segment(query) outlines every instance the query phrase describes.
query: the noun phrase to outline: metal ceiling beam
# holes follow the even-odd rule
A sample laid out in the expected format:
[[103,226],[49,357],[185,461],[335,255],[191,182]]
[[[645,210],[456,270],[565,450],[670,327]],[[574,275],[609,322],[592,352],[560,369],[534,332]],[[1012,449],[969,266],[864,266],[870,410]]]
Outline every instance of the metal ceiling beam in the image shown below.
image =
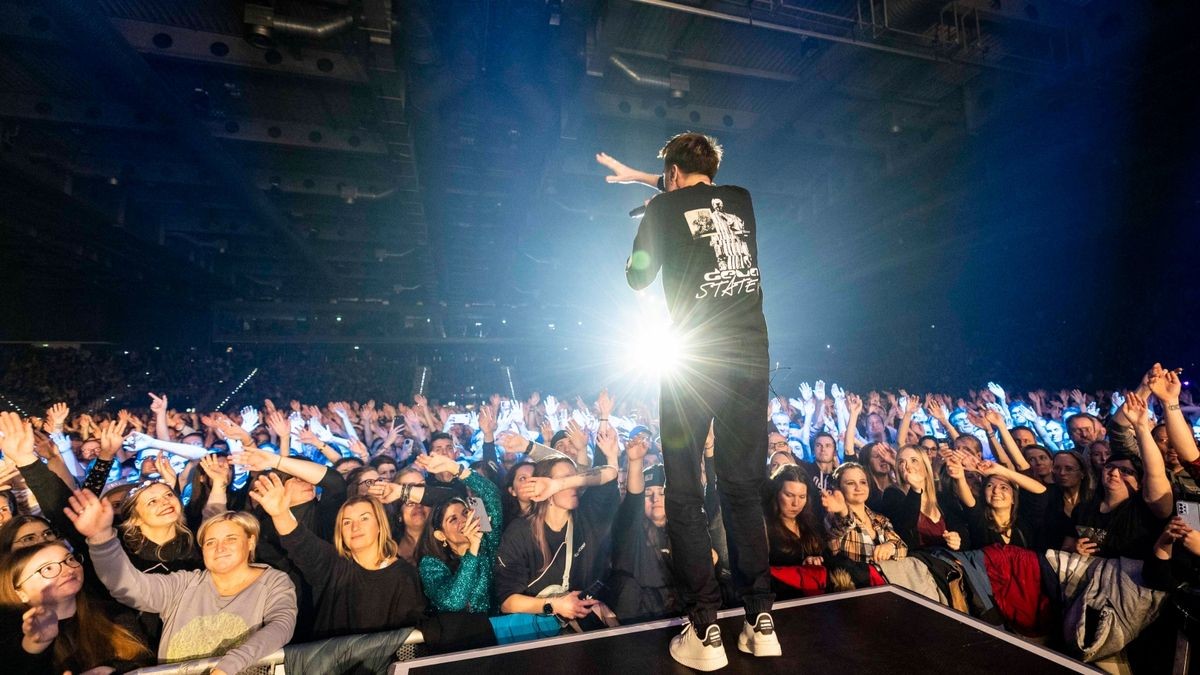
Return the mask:
[[137,106],[145,106],[153,116],[169,127],[171,134],[187,148],[195,159],[226,187],[230,198],[243,203],[257,218],[280,235],[280,240],[305,263],[311,266],[318,280],[325,284],[337,283],[333,271],[295,230],[291,223],[253,183],[250,177],[214,139],[211,133],[195,119],[189,107],[177,98],[171,89],[136,50],[132,48],[103,12],[93,3],[74,0],[48,0],[43,5],[60,26],[83,65],[107,82],[114,92]]
[[[193,30],[170,25],[110,17],[111,23],[132,47],[143,54],[157,58],[196,62],[357,85],[367,84],[368,79],[362,63],[341,52],[306,48],[300,51],[264,49],[253,46],[241,36]],[[0,2],[0,35],[25,40],[50,43],[62,46],[69,44],[65,35],[59,35],[53,23],[47,21],[47,12],[36,3],[22,3]]]
[[668,0],[625,0],[633,4],[645,5],[739,25],[812,38],[922,60],[943,63],[963,63],[981,67],[1025,73],[1033,72],[1037,69],[1016,68],[985,60],[956,57],[942,51],[935,46],[925,50],[895,46],[854,37],[852,32],[849,36],[784,24],[772,21],[755,18],[753,14],[741,15]]

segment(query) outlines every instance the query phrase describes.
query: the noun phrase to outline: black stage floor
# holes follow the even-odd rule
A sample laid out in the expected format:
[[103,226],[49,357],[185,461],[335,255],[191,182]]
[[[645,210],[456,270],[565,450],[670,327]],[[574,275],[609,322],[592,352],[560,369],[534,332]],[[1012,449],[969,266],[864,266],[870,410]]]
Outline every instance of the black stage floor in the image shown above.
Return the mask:
[[[736,650],[736,638],[743,619],[741,609],[721,612],[720,621],[730,665],[720,673],[811,673],[849,675],[864,673],[920,673],[924,674],[1015,673],[1022,675],[1099,672],[1084,664],[1030,643],[904,590],[888,586],[778,603],[773,614],[783,650],[783,657],[757,659]],[[670,638],[680,630],[681,620],[674,619],[456,654],[418,659],[393,665],[390,675],[495,674],[538,675],[551,672],[566,675],[664,673],[694,673],[673,661],[666,650]]]

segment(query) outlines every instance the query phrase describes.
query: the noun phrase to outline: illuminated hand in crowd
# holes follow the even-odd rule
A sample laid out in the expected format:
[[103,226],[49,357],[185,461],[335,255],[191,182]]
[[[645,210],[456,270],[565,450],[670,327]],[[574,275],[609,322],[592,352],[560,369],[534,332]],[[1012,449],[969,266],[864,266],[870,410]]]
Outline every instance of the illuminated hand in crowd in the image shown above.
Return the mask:
[[241,409],[241,414],[242,420],[240,425],[242,429],[249,433],[254,431],[259,425],[260,417],[258,410],[251,406],[246,406]]

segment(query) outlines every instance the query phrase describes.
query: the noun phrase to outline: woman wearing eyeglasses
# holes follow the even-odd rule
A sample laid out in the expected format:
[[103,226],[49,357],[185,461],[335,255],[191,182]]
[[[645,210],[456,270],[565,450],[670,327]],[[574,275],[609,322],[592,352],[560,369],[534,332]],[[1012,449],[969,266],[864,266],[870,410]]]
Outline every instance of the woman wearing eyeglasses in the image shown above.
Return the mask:
[[5,523],[0,529],[0,554],[40,544],[44,542],[53,542],[59,540],[59,535],[50,522],[44,517],[32,515],[20,515]]
[[1067,537],[1062,548],[1084,555],[1091,555],[1109,558],[1124,557],[1143,559],[1151,553],[1157,539],[1174,507],[1171,487],[1166,475],[1165,461],[1152,435],[1152,426],[1145,400],[1135,392],[1130,392],[1119,412],[1132,428],[1125,436],[1132,435],[1141,453],[1140,457],[1123,448],[1115,450],[1103,465],[1100,488],[1094,500],[1078,509],[1075,519],[1077,537]]
[[288,643],[294,633],[297,611],[295,587],[285,573],[253,561],[259,534],[259,522],[248,513],[231,511],[208,518],[201,526],[197,536],[204,560],[204,570],[146,574],[136,569],[122,548],[112,525],[113,507],[90,492],[75,491],[66,513],[79,533],[87,537],[96,572],[116,600],[141,611],[160,614],[164,627],[158,647],[159,662],[172,662],[219,656],[217,666],[208,672],[214,675],[229,675],[240,672]]
[[[16,550],[0,562],[0,655],[7,673],[84,672],[94,668],[107,667],[122,671],[154,663],[152,655],[128,612],[113,611],[83,591],[85,574],[81,558],[63,542],[52,541],[36,543]],[[109,616],[115,616],[128,625],[113,621]]]

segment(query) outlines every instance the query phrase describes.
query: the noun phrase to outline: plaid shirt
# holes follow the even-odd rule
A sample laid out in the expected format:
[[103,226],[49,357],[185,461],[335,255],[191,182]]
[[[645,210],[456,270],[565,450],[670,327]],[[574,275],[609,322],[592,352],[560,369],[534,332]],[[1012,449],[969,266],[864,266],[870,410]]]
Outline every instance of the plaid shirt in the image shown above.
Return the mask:
[[899,560],[907,555],[907,546],[895,530],[887,518],[864,507],[866,514],[875,533],[874,539],[868,535],[858,517],[851,512],[844,516],[830,514],[827,519],[830,549],[835,556],[841,552],[854,561],[866,563],[872,563],[875,547],[891,541],[895,546],[896,552],[893,558]]

